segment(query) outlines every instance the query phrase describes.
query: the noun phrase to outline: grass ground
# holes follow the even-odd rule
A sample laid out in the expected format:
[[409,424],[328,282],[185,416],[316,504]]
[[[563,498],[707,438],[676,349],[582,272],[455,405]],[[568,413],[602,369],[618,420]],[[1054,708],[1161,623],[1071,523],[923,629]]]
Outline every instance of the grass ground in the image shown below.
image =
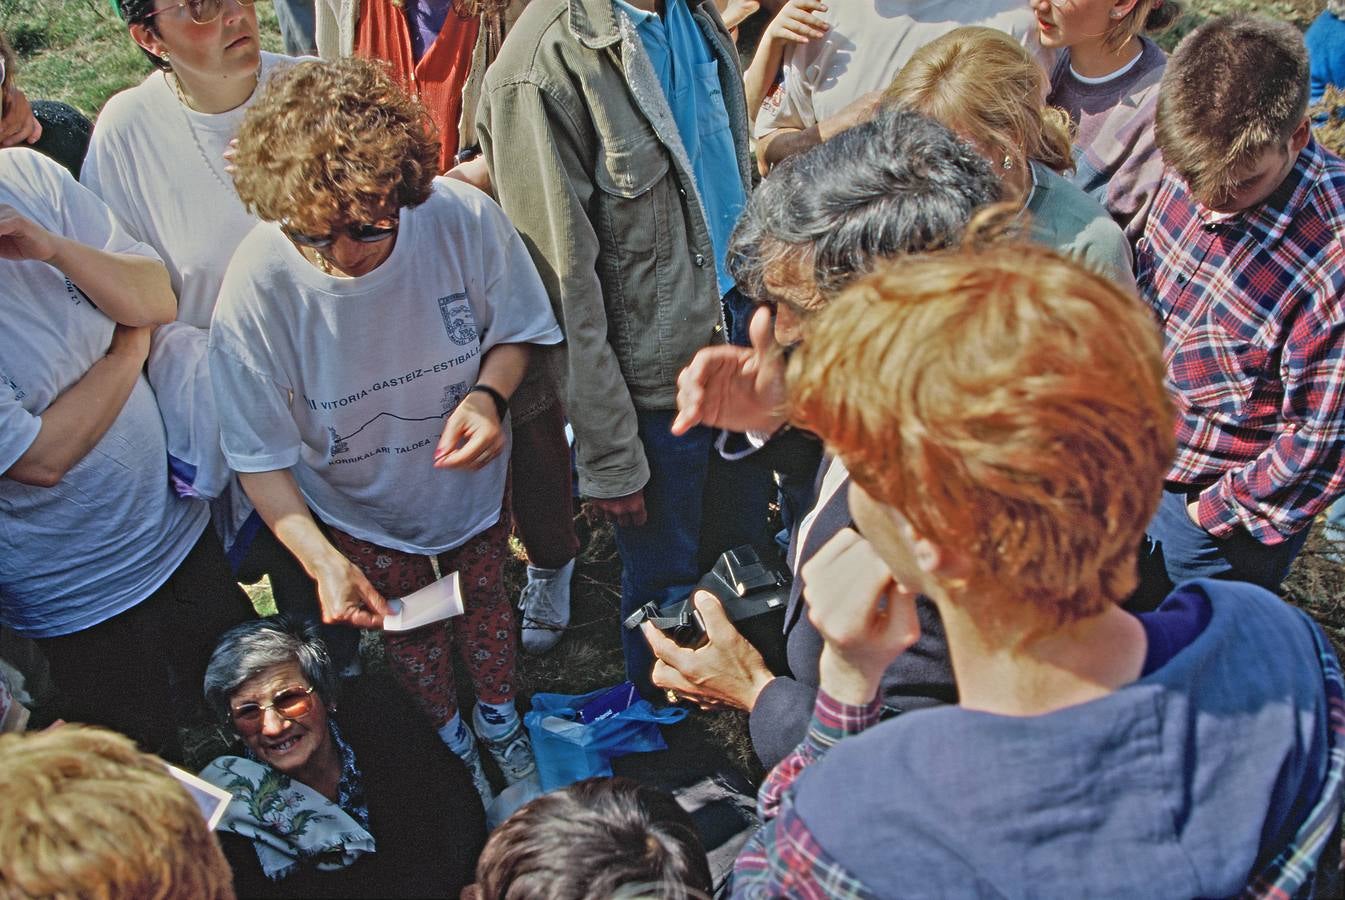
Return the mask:
[[[129,40],[106,0],[0,0],[0,29],[8,35],[22,60],[21,83],[31,97],[67,101],[92,117],[110,95],[143,79],[150,66]],[[573,624],[559,646],[545,657],[524,659],[521,678],[525,695],[538,691],[581,693],[623,679],[618,627],[619,567],[609,529],[584,523],[585,543],[575,578]],[[1330,546],[1318,527],[1285,585],[1286,598],[1310,611],[1327,630],[1339,650],[1345,650],[1345,569],[1325,558]],[[1304,28],[1323,8],[1323,0],[1186,0],[1187,14],[1161,42],[1169,47],[1206,16],[1235,11],[1255,11],[1292,21]],[[743,717],[733,713],[696,714],[682,728],[693,732],[692,738],[724,749],[749,778],[761,776],[748,745]],[[218,750],[225,737],[215,729],[193,729],[192,755],[205,760]],[[280,50],[274,12],[268,1],[257,3],[265,48]],[[516,596],[524,578],[522,555],[508,566],[505,577],[511,595]],[[257,606],[264,612],[273,609],[265,583],[250,588]],[[381,665],[381,650],[375,639],[366,642],[364,655],[373,667]]]

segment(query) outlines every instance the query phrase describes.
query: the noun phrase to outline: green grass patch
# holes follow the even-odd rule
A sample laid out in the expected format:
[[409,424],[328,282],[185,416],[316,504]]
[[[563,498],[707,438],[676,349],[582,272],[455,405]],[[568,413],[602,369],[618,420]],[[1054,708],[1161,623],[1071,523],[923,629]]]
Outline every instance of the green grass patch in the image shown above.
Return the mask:
[[[110,96],[143,80],[151,70],[151,65],[132,40],[123,22],[114,14],[110,0],[0,0],[0,28],[8,37],[21,61],[19,84],[30,99],[63,100],[92,118]],[[278,26],[270,3],[256,3],[263,48],[277,52],[281,49]]]

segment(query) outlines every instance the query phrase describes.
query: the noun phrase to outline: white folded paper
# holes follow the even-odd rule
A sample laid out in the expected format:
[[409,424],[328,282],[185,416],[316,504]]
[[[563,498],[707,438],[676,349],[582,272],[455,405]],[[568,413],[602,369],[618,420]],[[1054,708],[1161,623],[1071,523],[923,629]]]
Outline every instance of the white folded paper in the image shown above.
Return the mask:
[[170,774],[183,785],[201,810],[210,831],[215,829],[232,799],[232,795],[227,791],[171,764],[165,764]]
[[461,614],[464,610],[459,573],[456,571],[405,597],[388,601],[393,614],[384,617],[384,631],[405,631],[414,629]]

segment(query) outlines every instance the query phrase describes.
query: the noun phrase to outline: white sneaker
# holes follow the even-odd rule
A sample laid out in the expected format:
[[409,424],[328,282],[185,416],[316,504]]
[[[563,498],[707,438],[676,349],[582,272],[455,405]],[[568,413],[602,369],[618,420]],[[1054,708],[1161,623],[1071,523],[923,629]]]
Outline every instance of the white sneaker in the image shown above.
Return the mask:
[[559,641],[570,620],[571,604],[571,582],[576,561],[572,559],[562,567],[555,569],[542,569],[529,565],[527,569],[528,581],[521,593],[519,606],[522,616],[522,647],[525,652],[535,655],[547,652]]
[[515,717],[514,727],[498,738],[486,737],[489,727],[482,716],[482,708],[478,703],[473,711],[473,725],[479,742],[486,747],[510,785],[535,775],[536,763],[529,735],[520,717]]
[[484,808],[489,808],[495,799],[494,793],[484,768],[480,755],[477,741],[472,737],[466,753],[456,751],[465,764],[472,778],[473,785],[481,796]]

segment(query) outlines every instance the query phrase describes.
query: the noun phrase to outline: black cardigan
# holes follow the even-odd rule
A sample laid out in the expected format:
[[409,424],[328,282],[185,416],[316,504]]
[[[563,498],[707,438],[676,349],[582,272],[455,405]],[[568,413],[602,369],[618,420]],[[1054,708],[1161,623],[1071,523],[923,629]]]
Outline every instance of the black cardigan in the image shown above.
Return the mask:
[[464,886],[473,882],[475,866],[486,837],[483,807],[464,764],[439,740],[433,729],[402,691],[387,677],[364,676],[339,699],[337,719],[343,738],[351,745],[362,776],[376,850],[341,870],[323,872],[307,866],[276,883],[265,877],[251,839],[220,831],[218,837],[234,873],[235,890],[239,898],[346,897],[457,897]]

